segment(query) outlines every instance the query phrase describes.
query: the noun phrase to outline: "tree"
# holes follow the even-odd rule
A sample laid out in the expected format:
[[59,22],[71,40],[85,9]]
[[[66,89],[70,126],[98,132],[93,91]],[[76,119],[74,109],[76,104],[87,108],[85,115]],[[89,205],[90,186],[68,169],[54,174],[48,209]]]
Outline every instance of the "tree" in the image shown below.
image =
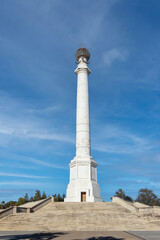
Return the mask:
[[2,210],[4,207],[5,201],[2,201],[0,206]]
[[156,205],[160,205],[160,200],[153,192],[153,191],[147,188],[143,188],[139,190],[138,195],[136,201],[141,203],[146,204],[150,206]]
[[17,202],[15,201],[11,201],[7,202],[4,206],[4,208],[8,208],[12,206],[16,206]]
[[18,200],[18,202],[16,204],[17,206],[22,205],[28,202],[25,198],[20,197]]
[[125,199],[126,196],[124,191],[121,189],[120,189],[114,193],[117,195],[114,195],[122,199]]
[[119,189],[119,190],[115,192],[115,196],[116,196],[126,201],[134,202],[133,201],[133,199],[131,197],[126,195],[125,193],[126,192],[121,189]]
[[26,199],[27,203],[29,201],[29,197],[27,193],[26,192],[24,199]]
[[29,201],[32,202],[34,201],[34,198],[32,197],[31,196]]
[[47,197],[45,193],[45,191],[43,191],[42,198],[42,199],[46,199]]
[[36,190],[35,196],[34,197],[34,201],[42,200],[41,199],[41,195],[40,190]]
[[129,196],[125,196],[125,200],[131,202],[133,202],[133,199]]
[[63,201],[64,201],[65,195],[64,193],[62,196]]
[[64,200],[65,194],[62,195],[62,197],[59,193],[58,195],[56,194],[54,195],[53,195],[55,203],[56,202],[63,202]]
[[59,193],[57,197],[59,203],[61,201],[61,197]]

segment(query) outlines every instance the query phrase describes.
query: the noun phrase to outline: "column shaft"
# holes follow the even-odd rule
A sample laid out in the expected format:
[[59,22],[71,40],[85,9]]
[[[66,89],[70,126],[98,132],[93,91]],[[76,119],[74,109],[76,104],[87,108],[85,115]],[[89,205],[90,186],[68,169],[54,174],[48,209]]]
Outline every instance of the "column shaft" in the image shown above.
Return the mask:
[[88,82],[88,78],[89,70],[87,66],[87,64],[85,64],[85,68],[81,67],[79,67],[76,69],[77,77],[77,109],[76,128],[76,156],[82,157],[85,156],[90,156],[90,132],[89,113],[89,101]]

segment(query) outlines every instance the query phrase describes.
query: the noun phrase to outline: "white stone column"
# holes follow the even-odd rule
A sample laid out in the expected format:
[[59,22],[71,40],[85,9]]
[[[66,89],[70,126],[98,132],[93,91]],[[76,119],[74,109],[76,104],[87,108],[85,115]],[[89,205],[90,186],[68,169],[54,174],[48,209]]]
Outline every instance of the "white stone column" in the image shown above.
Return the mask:
[[90,57],[90,54],[88,50],[84,48],[79,48],[76,53],[77,67],[75,71],[77,75],[77,102],[76,125],[76,155],[69,165],[70,167],[70,181],[67,188],[65,202],[82,202],[80,201],[93,202],[102,201],[100,195],[100,191],[99,186],[97,182],[97,164],[95,160],[91,157],[90,150],[91,149],[90,142],[90,131],[89,108],[89,95],[88,80],[88,76],[91,72],[88,66],[88,61]]
[[79,61],[77,69],[76,68],[75,72],[77,75],[77,106],[76,125],[76,156],[79,157],[90,156],[90,130],[89,111],[89,100],[88,81],[88,75],[91,71],[88,67],[87,63]]

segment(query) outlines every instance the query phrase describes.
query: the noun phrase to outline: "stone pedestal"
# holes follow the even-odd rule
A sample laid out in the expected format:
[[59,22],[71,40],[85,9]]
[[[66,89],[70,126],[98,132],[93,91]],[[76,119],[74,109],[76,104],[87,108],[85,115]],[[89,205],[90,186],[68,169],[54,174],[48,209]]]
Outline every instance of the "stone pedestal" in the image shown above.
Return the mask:
[[95,161],[90,157],[82,158],[76,158],[76,157],[71,161],[70,166],[70,182],[67,189],[67,198],[65,198],[65,202],[81,202],[82,193],[86,193],[86,202],[98,202],[103,200],[100,197],[100,191],[99,186],[97,182],[97,165]]

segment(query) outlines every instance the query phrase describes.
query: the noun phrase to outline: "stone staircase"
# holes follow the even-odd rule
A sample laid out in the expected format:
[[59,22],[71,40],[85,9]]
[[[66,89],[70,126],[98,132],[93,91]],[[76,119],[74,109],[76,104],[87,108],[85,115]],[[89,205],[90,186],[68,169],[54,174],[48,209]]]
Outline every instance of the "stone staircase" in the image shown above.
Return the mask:
[[116,203],[111,202],[87,203],[61,203],[51,202],[39,210],[33,213],[22,213],[12,214],[4,218],[0,219],[0,231],[11,231],[9,230],[18,231],[81,231],[107,231],[118,230],[122,231],[137,230],[160,230],[160,222],[158,219],[148,218],[140,218],[133,214],[128,210],[120,205]]

